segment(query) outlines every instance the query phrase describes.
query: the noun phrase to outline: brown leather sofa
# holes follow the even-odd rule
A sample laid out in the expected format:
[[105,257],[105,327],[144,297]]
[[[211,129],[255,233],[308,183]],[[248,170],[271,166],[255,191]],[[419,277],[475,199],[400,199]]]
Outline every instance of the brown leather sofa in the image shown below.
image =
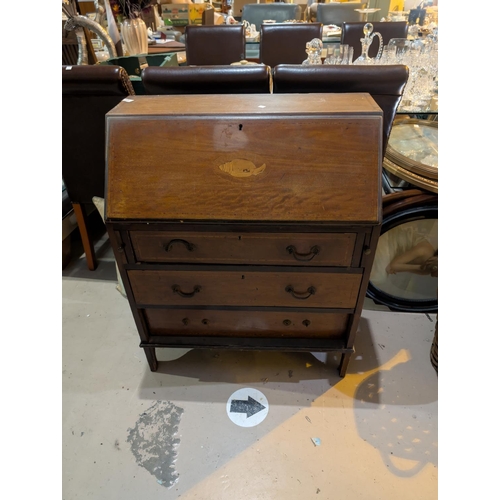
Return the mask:
[[[361,54],[361,44],[360,40],[364,37],[363,29],[366,23],[364,22],[344,22],[342,25],[341,44],[346,44],[354,47],[353,58],[354,62]],[[407,38],[408,26],[407,21],[397,22],[372,22],[373,28],[373,32],[379,32],[383,39],[383,44],[386,46],[390,39],[395,38]],[[372,58],[376,56],[380,45],[378,35],[373,40],[368,51],[368,55]]]
[[405,65],[379,65],[371,66],[327,65],[308,66],[294,65],[279,65],[274,68],[272,73],[273,83],[273,93],[339,93],[358,92],[369,93],[383,111],[384,116],[383,133],[383,153],[385,153],[392,125],[408,79],[409,71]]
[[322,27],[321,23],[291,23],[287,24],[262,24],[260,31],[260,62],[269,66],[273,67],[279,64],[300,64],[308,57],[305,50],[307,42],[315,38],[321,39],[321,35]]
[[245,59],[245,27],[242,25],[187,25],[185,29],[186,61],[186,65],[217,65],[230,64]]
[[105,114],[127,96],[135,94],[127,72],[120,66],[83,65],[69,66],[62,65],[62,176],[76,216],[89,269],[94,270],[97,266],[94,249],[87,227],[87,213],[86,206],[93,206],[92,197],[104,197],[105,167]]
[[265,65],[217,65],[213,66],[184,66],[163,68],[159,67],[147,67],[142,72],[142,81],[146,94],[154,95],[167,94],[234,94],[257,93],[270,93],[271,79],[271,68]]

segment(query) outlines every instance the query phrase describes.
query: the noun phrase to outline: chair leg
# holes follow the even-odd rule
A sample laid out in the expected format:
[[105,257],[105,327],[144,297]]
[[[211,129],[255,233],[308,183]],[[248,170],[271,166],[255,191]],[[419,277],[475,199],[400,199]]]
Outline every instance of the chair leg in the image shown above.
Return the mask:
[[97,261],[95,255],[93,243],[90,238],[87,228],[87,215],[85,209],[81,204],[77,203],[72,203],[83,245],[89,271],[90,270],[95,270],[97,266]]

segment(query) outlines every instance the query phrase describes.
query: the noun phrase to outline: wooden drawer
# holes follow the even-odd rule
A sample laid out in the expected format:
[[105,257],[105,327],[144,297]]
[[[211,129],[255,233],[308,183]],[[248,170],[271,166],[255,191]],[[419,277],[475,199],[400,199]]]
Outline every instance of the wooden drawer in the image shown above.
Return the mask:
[[137,262],[165,262],[227,264],[247,264],[327,266],[350,266],[356,238],[356,233],[314,233],[294,234],[236,233],[218,232],[210,233],[151,231],[131,231],[130,235]]
[[140,305],[169,305],[244,306],[343,308],[355,308],[362,275],[344,272],[281,272],[269,271],[265,272],[253,271],[223,271],[215,269],[210,271],[194,270],[179,271],[163,270],[129,270],[128,274],[136,303]]
[[257,337],[276,338],[342,338],[346,330],[350,314],[332,313],[312,313],[253,311],[231,311],[180,309],[145,309],[144,313],[152,336],[158,335],[207,336]]

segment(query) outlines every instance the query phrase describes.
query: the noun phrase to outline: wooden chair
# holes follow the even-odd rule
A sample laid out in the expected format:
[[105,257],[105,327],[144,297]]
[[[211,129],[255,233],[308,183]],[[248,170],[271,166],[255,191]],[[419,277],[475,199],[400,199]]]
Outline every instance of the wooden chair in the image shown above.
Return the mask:
[[362,9],[366,7],[366,2],[343,2],[341,3],[320,3],[317,5],[316,20],[324,25],[333,24],[341,27],[343,22],[361,22],[363,19],[363,14],[354,9]]
[[226,65],[243,60],[245,57],[245,27],[242,25],[189,25],[185,27],[186,61],[186,65]]
[[105,165],[105,114],[119,103],[124,97],[135,94],[129,78],[123,67],[116,66],[80,65],[78,66],[62,66],[62,176],[75,213],[89,269],[94,270],[97,266],[94,249],[87,227],[87,215],[86,206],[93,206],[92,197],[104,197]]
[[308,66],[296,65],[277,65],[273,70],[273,93],[369,93],[382,110],[384,115],[383,132],[383,156],[385,154],[391,129],[409,74],[409,69],[403,65],[377,65],[373,66],[327,65]]
[[[357,59],[361,54],[361,44],[360,40],[364,37],[363,29],[366,23],[364,22],[344,22],[342,25],[341,44],[346,44],[354,48],[353,55],[353,61]],[[373,32],[379,32],[383,39],[383,44],[386,46],[390,39],[395,38],[407,38],[408,26],[406,21],[400,22],[372,22],[373,28]],[[375,57],[379,49],[379,39],[376,35],[373,40],[368,52],[369,57]]]
[[300,64],[308,57],[305,50],[307,42],[315,38],[321,39],[321,35],[322,27],[321,23],[292,23],[288,24],[262,24],[260,31],[260,62],[269,66],[273,67],[279,64]]
[[146,94],[155,95],[170,94],[243,94],[270,93],[271,79],[271,68],[265,65],[215,65],[211,66],[203,66],[156,67],[147,67],[142,72],[142,81]]

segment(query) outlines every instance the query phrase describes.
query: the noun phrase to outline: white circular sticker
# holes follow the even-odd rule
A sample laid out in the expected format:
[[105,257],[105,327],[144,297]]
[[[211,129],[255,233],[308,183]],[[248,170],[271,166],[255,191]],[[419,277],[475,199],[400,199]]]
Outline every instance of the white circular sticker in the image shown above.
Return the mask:
[[269,409],[269,405],[267,399],[263,393],[253,388],[243,388],[233,393],[228,400],[226,407],[228,416],[236,425],[244,427],[252,427],[261,423],[267,416]]

